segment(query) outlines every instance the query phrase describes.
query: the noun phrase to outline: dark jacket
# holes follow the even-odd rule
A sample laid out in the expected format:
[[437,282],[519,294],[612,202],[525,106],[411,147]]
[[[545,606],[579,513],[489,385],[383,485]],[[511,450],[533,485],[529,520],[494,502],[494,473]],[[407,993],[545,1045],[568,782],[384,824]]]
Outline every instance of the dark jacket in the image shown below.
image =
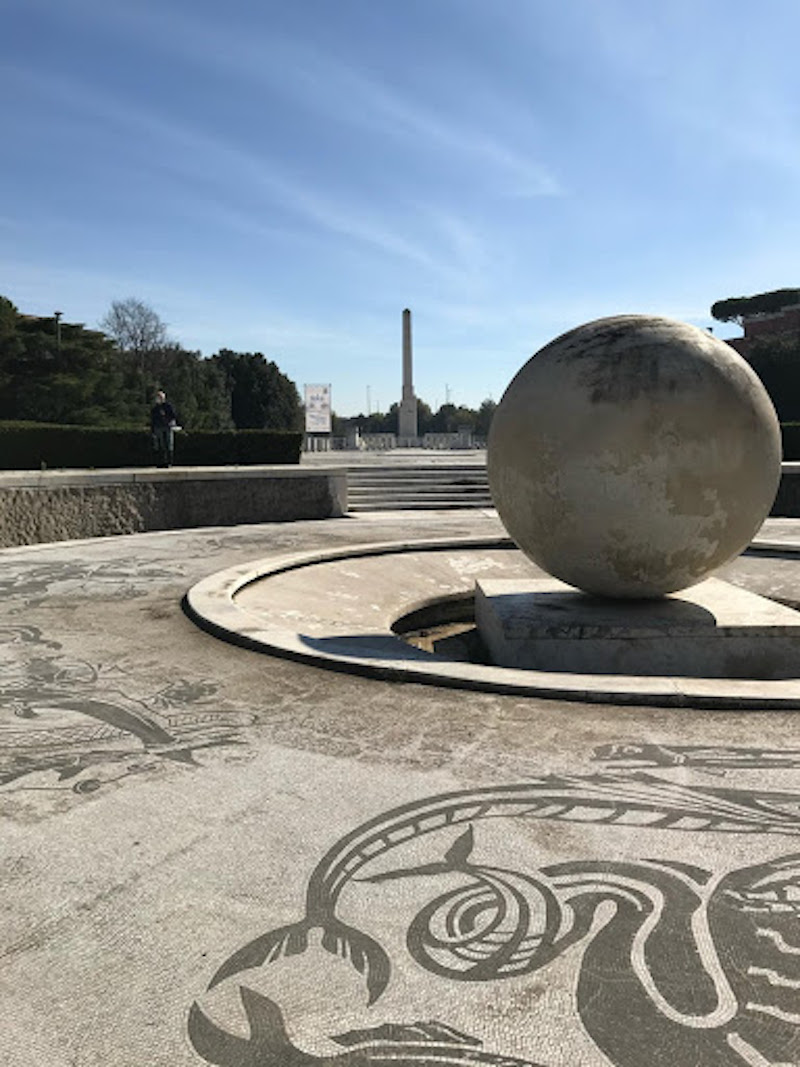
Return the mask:
[[171,404],[167,401],[155,404],[151,410],[151,428],[152,432],[163,430],[176,425],[177,421],[177,416]]

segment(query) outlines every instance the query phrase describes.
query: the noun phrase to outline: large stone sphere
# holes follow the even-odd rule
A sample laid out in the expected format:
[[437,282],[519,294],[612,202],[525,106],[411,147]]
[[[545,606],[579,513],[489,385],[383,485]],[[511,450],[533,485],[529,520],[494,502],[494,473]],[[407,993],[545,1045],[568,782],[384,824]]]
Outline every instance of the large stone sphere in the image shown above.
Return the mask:
[[489,482],[496,508],[511,537],[532,560],[554,576],[587,592],[610,597],[655,597],[696,583],[746,548],[771,508],[780,478],[781,444],[779,425],[769,397],[752,369],[731,347],[696,327],[659,317],[631,315],[596,320],[562,335],[536,353],[512,379],[494,415],[488,443]]

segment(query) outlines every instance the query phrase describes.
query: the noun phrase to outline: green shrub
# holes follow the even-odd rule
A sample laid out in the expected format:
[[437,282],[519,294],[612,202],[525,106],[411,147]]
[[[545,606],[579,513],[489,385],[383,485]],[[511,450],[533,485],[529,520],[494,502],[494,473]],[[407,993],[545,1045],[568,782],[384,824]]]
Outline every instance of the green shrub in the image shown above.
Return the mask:
[[[150,434],[140,429],[115,429],[16,422],[0,422],[0,469],[11,470],[139,467],[154,466],[155,458]],[[265,430],[240,431],[177,433],[175,444],[175,462],[180,465],[205,466],[237,464],[299,464],[302,433]]]
[[231,435],[235,442],[237,462],[241,464],[282,463],[289,464],[299,464],[303,437],[302,432],[254,430],[239,430]]

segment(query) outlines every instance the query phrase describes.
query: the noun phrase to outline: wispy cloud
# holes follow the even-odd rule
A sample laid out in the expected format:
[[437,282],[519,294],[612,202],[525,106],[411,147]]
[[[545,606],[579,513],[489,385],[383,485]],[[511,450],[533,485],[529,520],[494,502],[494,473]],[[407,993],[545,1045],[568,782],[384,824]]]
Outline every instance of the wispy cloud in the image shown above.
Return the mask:
[[[264,35],[247,34],[224,21],[185,14],[171,7],[119,6],[88,0],[76,0],[93,18],[112,22],[138,35],[152,47],[167,48],[198,65],[225,71],[230,76],[300,102],[335,123],[373,131],[382,139],[400,139],[417,154],[458,155],[498,195],[523,198],[562,196],[564,189],[554,172],[544,163],[498,136],[496,130],[506,125],[505,114],[510,101],[494,103],[492,129],[463,123],[463,101],[457,112],[415,99],[318,46],[271,27]],[[468,95],[471,84],[464,82],[464,90]]]
[[410,99],[356,70],[319,54],[310,54],[295,72],[314,88],[320,106],[331,111],[331,100],[358,101],[358,107],[337,107],[336,112],[342,120],[376,130],[383,136],[401,137],[418,151],[424,146],[446,153],[455,153],[484,165],[505,194],[523,197],[533,197],[561,195],[563,191],[555,176],[543,165],[515,151],[482,130],[466,127],[453,114],[439,113]]
[[699,169],[716,160],[741,163],[753,162],[800,175],[800,110],[797,104],[800,82],[795,43],[800,29],[800,10],[794,0],[773,0],[767,18],[756,19],[749,8],[717,2],[715,21],[699,21],[697,5],[689,0],[675,0],[656,9],[613,0],[584,0],[586,32],[599,62],[603,62],[613,78],[627,83],[632,103],[656,123],[660,131],[673,139],[683,133],[704,150],[694,158]]
[[18,80],[28,81],[32,90],[46,93],[81,112],[103,120],[111,126],[130,131],[160,143],[161,151],[156,158],[168,161],[170,167],[182,173],[190,182],[207,181],[212,174],[223,177],[226,184],[243,185],[280,205],[300,218],[321,228],[391,255],[403,258],[434,271],[442,269],[442,265],[422,247],[395,231],[361,206],[352,208],[299,181],[285,172],[277,161],[262,154],[256,154],[182,123],[173,122],[153,113],[115,100],[107,94],[101,97],[72,80],[52,75],[34,77],[23,70],[6,67],[6,76],[14,75]]

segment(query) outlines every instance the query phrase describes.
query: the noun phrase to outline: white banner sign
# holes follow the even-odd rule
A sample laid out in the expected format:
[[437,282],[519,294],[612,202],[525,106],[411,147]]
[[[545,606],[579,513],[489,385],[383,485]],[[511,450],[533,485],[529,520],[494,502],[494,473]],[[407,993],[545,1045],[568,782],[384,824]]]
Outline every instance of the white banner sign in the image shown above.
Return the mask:
[[331,385],[305,385],[304,389],[305,395],[305,433],[331,433]]

